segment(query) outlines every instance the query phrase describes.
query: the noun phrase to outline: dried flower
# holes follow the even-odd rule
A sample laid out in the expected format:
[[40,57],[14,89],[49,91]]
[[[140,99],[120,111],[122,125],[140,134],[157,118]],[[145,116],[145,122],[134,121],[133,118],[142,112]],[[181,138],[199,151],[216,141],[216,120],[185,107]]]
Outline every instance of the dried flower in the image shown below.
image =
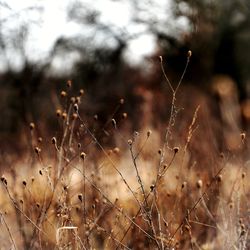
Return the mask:
[[60,117],[62,113],[63,112],[59,109],[56,110],[56,114],[59,118]]
[[78,116],[77,113],[73,113],[72,115],[72,119],[75,120],[79,117]]
[[126,119],[127,117],[127,113],[123,113],[122,116],[123,119]]
[[35,126],[36,125],[32,122],[29,124],[30,130],[34,130]]
[[82,203],[83,201],[83,195],[82,194],[78,194],[78,198]]
[[174,147],[173,149],[175,154],[179,152],[179,147]]
[[77,102],[76,104],[75,102],[74,107],[75,112],[79,112],[78,111],[79,108]]
[[36,154],[39,154],[41,151],[42,150],[38,147],[34,147],[36,148],[34,149]]
[[70,80],[68,80],[66,85],[67,85],[68,88],[71,88],[72,85],[72,81]]
[[84,161],[86,157],[86,153],[82,152],[81,152],[80,156]]
[[130,145],[130,147],[133,143],[133,142],[130,138],[128,141],[128,145]]
[[83,96],[84,94],[84,90],[82,89],[81,88],[79,92],[80,96]]
[[196,184],[196,185],[198,189],[202,188],[203,184],[202,180],[198,180]]
[[56,145],[57,141],[55,137],[54,136],[51,140],[52,144],[55,145]]
[[149,137],[152,133],[151,129],[150,131],[149,129],[147,132],[147,137]]
[[61,94],[62,99],[63,98],[67,96],[67,92],[65,91],[61,91],[60,96]]
[[114,126],[115,129],[116,127],[116,122],[114,118],[111,120],[113,126]]

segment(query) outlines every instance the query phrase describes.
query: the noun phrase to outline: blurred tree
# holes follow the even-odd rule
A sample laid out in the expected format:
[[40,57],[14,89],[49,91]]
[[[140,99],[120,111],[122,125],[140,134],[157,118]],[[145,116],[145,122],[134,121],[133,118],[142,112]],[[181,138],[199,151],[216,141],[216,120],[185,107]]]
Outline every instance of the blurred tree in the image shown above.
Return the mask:
[[[175,12],[177,16],[185,16],[189,19],[191,26],[191,31],[185,40],[193,51],[197,68],[192,66],[193,71],[192,75],[199,78],[201,74],[205,77],[205,82],[215,74],[226,74],[232,77],[238,84],[241,90],[242,97],[246,97],[247,84],[250,78],[250,74],[248,69],[250,65],[250,59],[245,57],[246,54],[250,53],[250,48],[246,45],[249,43],[250,35],[249,26],[250,28],[250,2],[247,0],[237,0],[219,1],[213,0],[209,1],[205,0],[175,0],[176,5]],[[248,91],[247,95],[249,96],[250,92]],[[195,73],[199,71],[199,75]]]

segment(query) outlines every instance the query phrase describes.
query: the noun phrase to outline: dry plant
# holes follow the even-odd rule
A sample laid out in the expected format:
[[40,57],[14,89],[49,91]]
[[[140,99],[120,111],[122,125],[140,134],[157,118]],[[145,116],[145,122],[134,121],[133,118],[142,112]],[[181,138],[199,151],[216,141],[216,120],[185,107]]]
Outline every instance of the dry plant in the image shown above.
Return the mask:
[[[246,148],[246,133],[238,134],[241,139],[237,154],[229,151],[212,159],[210,170],[198,167],[204,163],[193,157],[191,143],[202,144],[203,138],[198,138],[195,132],[199,130],[199,115],[202,110],[200,105],[195,108],[186,128],[185,138],[178,137],[175,130],[178,125],[177,117],[180,110],[177,106],[177,97],[192,54],[189,50],[184,70],[176,87],[170,82],[165,71],[162,56],[160,60],[162,71],[172,96],[169,119],[163,136],[153,129],[136,131],[131,134],[123,129],[122,123],[126,123],[127,113],[118,114],[124,102],[123,98],[119,100],[114,110],[108,118],[103,127],[96,126],[99,117],[95,114],[92,123],[81,111],[81,105],[85,94],[83,88],[74,96],[72,81],[66,83],[67,90],[62,90],[60,94],[60,106],[56,108],[59,130],[52,138],[41,138],[35,130],[39,124],[29,123],[32,153],[25,156],[28,161],[21,158],[19,163],[5,170],[1,178],[2,183],[0,205],[2,249],[161,249],[249,249],[249,184],[247,180],[248,163],[243,161],[241,154]],[[102,135],[113,137],[110,144],[103,142]],[[116,120],[119,115],[122,119]]]

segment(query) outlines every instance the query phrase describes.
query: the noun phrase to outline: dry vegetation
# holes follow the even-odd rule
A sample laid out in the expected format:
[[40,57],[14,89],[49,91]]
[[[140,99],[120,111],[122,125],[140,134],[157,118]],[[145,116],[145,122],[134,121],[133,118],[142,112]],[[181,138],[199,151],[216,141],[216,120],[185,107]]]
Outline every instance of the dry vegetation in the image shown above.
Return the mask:
[[170,91],[172,99],[171,105],[163,107],[170,113],[167,124],[160,124],[153,126],[158,121],[149,121],[150,109],[151,105],[145,103],[146,107],[142,116],[138,113],[138,122],[144,124],[140,131],[130,132],[129,114],[120,112],[120,108],[126,100],[120,99],[114,111],[106,120],[105,126],[99,127],[97,114],[90,120],[81,111],[82,100],[86,97],[82,89],[76,97],[71,94],[72,82],[68,81],[65,91],[60,92],[60,104],[55,112],[58,120],[58,132],[51,138],[41,138],[38,132],[39,123],[30,123],[30,151],[16,161],[6,160],[2,170],[0,207],[1,223],[1,249],[243,249],[249,249],[249,201],[250,187],[248,181],[249,164],[247,160],[248,144],[248,136],[242,130],[239,120],[240,110],[234,85],[217,78],[212,86],[219,99],[221,116],[219,120],[212,112],[212,106],[207,99],[189,91],[184,99],[185,89],[180,88],[191,55],[188,51],[187,64],[179,82],[175,88],[168,79],[161,60],[162,69],[166,79],[166,92]]

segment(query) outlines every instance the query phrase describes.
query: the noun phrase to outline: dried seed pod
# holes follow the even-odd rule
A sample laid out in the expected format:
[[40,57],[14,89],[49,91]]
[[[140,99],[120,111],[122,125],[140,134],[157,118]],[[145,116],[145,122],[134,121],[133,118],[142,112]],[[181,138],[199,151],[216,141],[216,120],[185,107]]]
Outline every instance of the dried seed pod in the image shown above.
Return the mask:
[[81,201],[79,202],[83,202],[83,195],[82,194],[78,194],[78,199]]
[[42,150],[38,147],[34,147],[36,148],[34,149],[36,154],[39,154],[41,151]]
[[30,130],[34,130],[35,126],[36,125],[32,122],[29,124]]
[[75,120],[79,117],[78,116],[77,113],[73,113],[72,115],[72,119]]
[[198,180],[196,184],[197,188],[200,189],[202,188],[203,184],[202,180]]
[[5,175],[2,175],[1,180],[3,184],[7,186],[7,179],[3,176]]
[[83,96],[84,95],[84,91],[85,90],[81,89],[79,91],[80,96]]
[[62,111],[59,109],[57,109],[56,112],[57,117],[60,117],[62,115]]
[[114,118],[111,120],[111,121],[114,128],[116,128],[116,122]]
[[187,186],[187,182],[185,180],[182,184],[181,188],[183,189]]
[[151,129],[150,131],[149,129],[147,132],[147,137],[149,137],[152,133]]
[[241,140],[244,141],[245,141],[246,137],[246,133],[244,132],[243,132],[239,135],[241,136]]
[[63,120],[65,120],[67,117],[67,113],[65,112],[63,112],[62,115]]
[[67,96],[67,92],[65,91],[61,91],[60,96],[63,98]]
[[221,174],[217,176],[217,180],[218,182],[222,182],[222,175]]
[[175,154],[179,152],[179,147],[174,147],[173,149]]
[[72,104],[75,103],[76,99],[75,97],[71,97],[70,100]]
[[55,137],[54,136],[51,140],[52,144],[55,145],[56,145],[57,141]]
[[118,147],[115,147],[113,150],[113,151],[115,154],[119,154],[120,150]]
[[127,113],[123,113],[122,116],[123,119],[126,119],[127,117]]
[[128,145],[130,145],[130,147],[133,143],[133,142],[130,138],[128,141]]
[[86,157],[86,153],[82,152],[81,152],[80,156],[84,161]]
[[70,80],[68,80],[66,84],[68,88],[71,88],[72,86],[72,81]]
[[79,108],[77,102],[76,104],[75,102],[74,107],[75,112],[78,112]]

